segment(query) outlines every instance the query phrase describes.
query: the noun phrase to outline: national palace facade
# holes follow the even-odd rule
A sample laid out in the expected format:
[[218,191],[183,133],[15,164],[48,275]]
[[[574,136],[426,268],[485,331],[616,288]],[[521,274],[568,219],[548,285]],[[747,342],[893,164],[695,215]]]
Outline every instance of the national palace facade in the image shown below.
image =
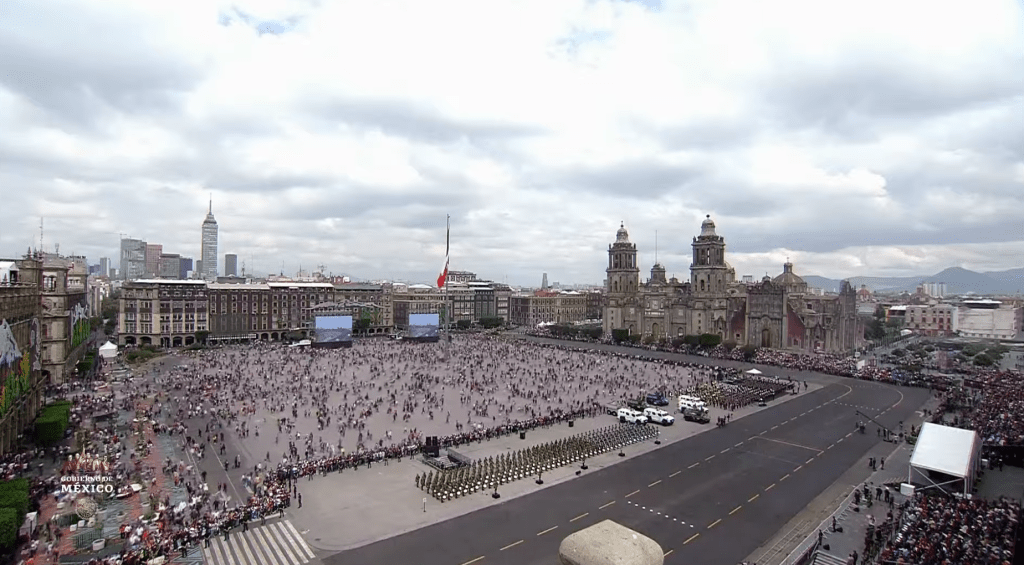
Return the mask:
[[848,282],[844,280],[839,295],[817,295],[809,293],[807,284],[793,272],[793,265],[787,261],[780,276],[749,284],[736,280],[735,270],[726,260],[724,238],[716,233],[716,227],[710,216],[702,223],[700,235],[693,238],[689,281],[681,282],[675,278],[666,279],[666,267],[655,263],[647,283],[640,280],[636,245],[631,242],[623,224],[617,232],[615,242],[609,246],[606,284],[607,302],[603,317],[604,332],[609,335],[613,329],[627,329],[632,334],[668,338],[689,335],[712,334],[720,336],[724,342],[798,351],[850,352],[862,343],[863,328],[857,320],[856,293]]

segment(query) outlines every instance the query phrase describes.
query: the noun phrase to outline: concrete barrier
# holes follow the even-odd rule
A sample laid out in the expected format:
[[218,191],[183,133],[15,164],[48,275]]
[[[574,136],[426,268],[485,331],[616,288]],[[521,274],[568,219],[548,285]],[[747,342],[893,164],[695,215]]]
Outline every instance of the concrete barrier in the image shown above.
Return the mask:
[[615,565],[627,563],[631,565],[664,565],[664,552],[658,543],[646,536],[610,520],[605,520],[594,525],[567,536],[559,546],[559,562],[563,565]]

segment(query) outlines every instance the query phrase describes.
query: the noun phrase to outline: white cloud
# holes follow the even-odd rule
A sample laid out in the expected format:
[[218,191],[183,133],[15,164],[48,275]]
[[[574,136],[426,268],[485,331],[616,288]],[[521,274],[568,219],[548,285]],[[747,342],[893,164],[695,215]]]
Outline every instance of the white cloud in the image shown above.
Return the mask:
[[690,241],[705,213],[714,215],[739,274],[777,273],[785,256],[793,257],[801,273],[831,276],[919,274],[959,263],[994,270],[1019,266],[1024,178],[1024,99],[1018,86],[1024,63],[1021,5],[1012,0],[879,2],[714,0],[664,1],[658,11],[620,0],[379,1],[246,0],[161,3],[14,0],[0,21],[0,254],[14,255],[38,240],[38,216],[47,216],[47,240],[90,256],[116,258],[119,232],[163,244],[166,251],[199,256],[199,228],[212,192],[224,252],[234,252],[260,273],[323,264],[331,271],[369,278],[431,280],[441,259],[445,214],[453,214],[453,250],[459,267],[516,283],[535,284],[541,271],[560,281],[600,282],[617,223],[625,219],[649,267],[659,231],[659,258],[671,273],[686,277]]

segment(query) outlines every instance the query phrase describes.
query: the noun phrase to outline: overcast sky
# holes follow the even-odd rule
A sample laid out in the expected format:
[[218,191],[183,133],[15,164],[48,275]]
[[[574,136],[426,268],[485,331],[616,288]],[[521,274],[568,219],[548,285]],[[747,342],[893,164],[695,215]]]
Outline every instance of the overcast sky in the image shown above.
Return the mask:
[[325,265],[327,271],[367,279],[433,281],[443,264],[446,213],[452,216],[452,267],[513,284],[540,285],[542,272],[560,283],[602,282],[609,244],[622,220],[638,245],[644,279],[654,261],[655,231],[667,273],[688,278],[691,240],[709,213],[728,244],[727,258],[740,275],[777,274],[788,256],[799,273],[829,276],[930,274],[955,265],[982,271],[1021,267],[1024,254],[1024,14],[1017,0],[934,1],[716,0],[630,2],[619,0],[272,0],[141,2],[137,0],[2,0],[0,24],[0,256],[18,255],[39,244],[39,217],[45,217],[45,249],[117,260],[119,233],[163,244],[165,251],[199,258],[200,230],[210,196],[220,229],[220,253],[233,253],[259,274]]

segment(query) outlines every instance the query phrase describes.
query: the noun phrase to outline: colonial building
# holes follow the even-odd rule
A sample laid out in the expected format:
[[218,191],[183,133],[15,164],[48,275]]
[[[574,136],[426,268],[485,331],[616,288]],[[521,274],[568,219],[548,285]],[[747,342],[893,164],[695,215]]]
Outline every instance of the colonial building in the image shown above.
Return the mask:
[[200,332],[205,333],[209,331],[210,317],[208,310],[207,288],[204,281],[162,280],[149,280],[143,279],[125,283],[122,287],[119,300],[118,341],[121,346],[150,345],[164,347],[181,347],[195,343]]
[[553,291],[539,290],[531,294],[518,295],[510,297],[510,320],[512,324],[532,327],[542,323],[570,324],[584,321],[586,317],[586,307],[587,299],[585,295],[575,291]]
[[736,279],[735,270],[726,262],[724,237],[717,235],[715,223],[708,216],[702,224],[700,235],[693,238],[690,280],[686,282],[666,278],[665,266],[656,263],[646,284],[640,282],[636,246],[629,241],[627,229],[621,226],[608,250],[609,257],[606,282],[607,305],[604,310],[603,324],[606,335],[614,329],[627,329],[630,333],[659,338],[672,338],[687,335],[713,334],[737,344],[804,351],[850,352],[861,342],[863,332],[856,315],[856,294],[848,283],[844,282],[839,295],[813,295],[808,292],[807,284],[793,272],[793,264],[786,262],[782,273],[773,279],[766,277],[760,283],[746,284]]
[[53,254],[41,254],[41,336],[42,340],[41,355],[41,367],[43,378],[54,384],[60,384],[73,375],[91,333],[88,299],[88,268],[84,257],[64,257]]
[[41,262],[34,257],[21,260],[0,260],[0,455],[10,452],[16,447],[18,437],[32,424],[41,405],[45,383],[41,373],[40,306]]

